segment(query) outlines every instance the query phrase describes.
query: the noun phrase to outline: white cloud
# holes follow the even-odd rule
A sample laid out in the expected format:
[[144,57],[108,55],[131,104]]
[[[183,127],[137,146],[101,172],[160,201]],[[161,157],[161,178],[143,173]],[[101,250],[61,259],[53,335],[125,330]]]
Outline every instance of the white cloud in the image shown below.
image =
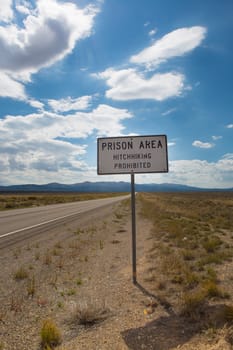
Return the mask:
[[[0,161],[1,181],[4,183],[18,183],[27,182],[25,175],[30,182],[47,182],[53,175],[57,180],[62,179],[66,182],[71,178],[77,177],[77,172],[87,171],[88,167],[86,161],[87,146],[80,142],[80,138],[84,139],[96,133],[102,136],[109,136],[122,135],[124,131],[123,120],[133,117],[126,109],[119,109],[106,105],[99,105],[98,107],[89,112],[78,112],[64,116],[42,110],[38,113],[31,114],[26,116],[8,116],[0,120],[0,136],[1,142],[0,155],[1,163]],[[69,138],[77,139],[73,143]],[[64,174],[69,177],[65,181]],[[37,178],[42,174],[41,180]]]
[[[233,153],[227,153],[229,154],[225,154],[219,162],[218,160],[217,166],[219,171],[223,173],[227,172],[232,183],[233,175]],[[233,187],[233,184],[232,185]]]
[[162,116],[166,116],[171,114],[176,111],[176,108],[172,108],[162,113]]
[[104,105],[99,105],[91,114],[91,122],[93,126],[97,131],[99,136],[114,136],[118,135],[120,136],[124,134],[124,127],[122,123],[125,119],[128,119],[133,117],[133,116],[130,112],[125,109],[121,109],[110,107],[112,106]]
[[1,149],[0,153],[4,156],[2,167],[0,163],[1,179],[2,183],[39,183],[54,182],[54,179],[58,180],[62,178],[65,183],[69,178],[66,179],[66,174],[72,174],[74,179],[83,169],[84,172],[87,168],[86,162],[82,158],[86,153],[86,145],[74,145],[68,142],[57,140],[43,140],[29,139],[25,141],[21,139],[16,141],[10,145],[5,144],[5,148]]
[[[16,140],[11,144],[6,143],[1,151],[1,153],[7,154],[7,158],[3,158],[8,162],[9,170],[14,171],[18,169],[22,168],[23,170],[33,168],[39,170],[46,170],[45,165],[46,163],[48,172],[53,168],[57,169],[59,165],[65,167],[71,167],[75,168],[74,163],[80,164],[75,158],[86,153],[86,146],[74,145],[68,142],[57,140],[37,140],[33,138],[29,139],[23,140],[24,139]],[[69,154],[69,159],[67,159],[67,154]]]
[[198,141],[200,140],[196,140],[191,144],[195,147],[200,148],[209,149],[214,147],[214,144],[206,142]]
[[146,65],[150,67],[151,66],[156,66],[170,58],[181,56],[191,51],[200,45],[206,35],[206,28],[199,26],[196,26],[188,28],[181,28],[173,31],[167,34],[158,40],[149,47],[143,50],[138,54],[131,57],[130,61],[133,63]]
[[[19,86],[17,86],[16,93],[14,88],[15,80],[26,81],[30,81],[30,75],[37,72],[43,67],[47,67],[62,59],[73,50],[76,42],[89,36],[92,30],[94,18],[98,11],[97,8],[90,5],[80,10],[73,2],[59,2],[55,0],[37,0],[35,9],[31,9],[27,2],[20,2],[16,7],[20,12],[25,14],[25,18],[20,27],[13,23],[4,26],[0,26],[0,70],[8,79],[8,86],[12,86],[7,96],[17,98],[25,96],[22,92],[18,94]],[[5,1],[5,8],[10,7],[10,2]],[[1,89],[0,96],[6,96]]]
[[212,138],[215,142],[216,141],[222,139],[222,136],[219,136],[213,135]]
[[233,128],[233,124],[229,124],[230,125],[226,125],[228,126],[226,127],[230,129]]
[[6,97],[15,98],[21,100],[25,100],[26,98],[26,94],[25,90],[24,85],[12,78],[8,75],[0,71],[0,82],[1,80],[0,89],[0,97]]
[[175,146],[176,144],[176,142],[168,142],[168,146],[171,147]]
[[131,69],[118,70],[109,69],[104,72],[98,74],[98,77],[105,79],[107,84],[110,88],[106,93],[106,97],[116,100],[126,100],[147,99],[151,99],[155,100],[160,101],[164,100],[168,98],[181,95],[184,89],[184,76],[179,73],[173,72],[161,74],[155,74],[151,77],[147,79],[141,74],[136,70],[131,68]]
[[74,48],[76,41],[84,38],[90,35],[96,10],[92,7],[88,7],[85,9],[78,9],[76,5],[72,3],[63,3],[52,0],[38,0],[37,7],[24,21],[24,28],[19,28],[13,24],[6,27],[0,27],[0,46],[1,50],[0,67],[1,69],[12,72],[24,71],[33,73],[44,67],[48,66],[61,59]]
[[90,107],[91,101],[92,101],[92,97],[90,96],[82,96],[82,97],[71,99],[73,98],[69,97],[62,99],[58,100],[54,100],[52,99],[48,100],[48,103],[52,109],[56,112],[66,112],[74,110],[85,110]]
[[[187,28],[181,28],[169,33],[138,54],[131,57],[129,61],[132,63],[141,64],[146,71],[142,72],[135,68],[119,69],[110,68],[105,71],[95,75],[105,80],[109,88],[106,92],[106,97],[116,100],[122,100],[150,99],[162,101],[171,97],[175,97],[179,96],[185,91],[192,88],[189,86],[185,86],[185,76],[181,73],[172,71],[164,73],[157,73],[148,77],[148,67],[151,74],[153,69],[158,68],[158,65],[167,60],[178,56],[182,56],[199,46],[205,37],[206,33],[206,28],[198,26]],[[155,34],[155,29],[150,32],[151,36]]]
[[43,109],[44,105],[42,102],[32,99],[28,99],[28,103],[33,107],[37,109]]
[[150,34],[148,35],[152,37],[153,36],[157,33],[157,29],[154,29],[150,31],[149,32],[148,34]]
[[85,138],[92,134],[95,131],[103,135],[107,135],[122,134],[124,129],[122,122],[124,120],[133,117],[126,109],[119,109],[106,105],[99,105],[98,107],[89,112],[78,112],[64,116],[49,112],[43,111],[25,116],[8,116],[4,119],[0,121],[0,133],[5,134],[5,138],[10,142],[13,142],[17,139],[24,139],[25,141],[32,138],[42,140],[55,139],[59,137],[68,138]]
[[233,160],[233,153],[228,153],[224,155],[223,158],[223,159],[228,160]]
[[0,21],[6,22],[10,22],[12,20],[13,16],[12,4],[12,0],[1,0],[0,18]]
[[31,11],[31,3],[30,5],[29,1],[21,0],[21,1],[19,0],[19,1],[15,3],[17,4],[15,6],[17,11],[21,13],[22,14],[26,15],[30,15]]
[[[101,136],[112,136],[124,134],[124,127],[123,122],[133,116],[126,110],[113,108],[107,105],[101,105],[89,112],[78,112],[64,116],[43,111],[39,113],[26,116],[9,116],[0,121],[0,137],[1,141],[0,158],[1,183],[7,184],[24,183],[44,183],[56,181],[70,183],[85,181],[101,181],[104,179],[96,175],[96,166],[89,167],[87,163],[88,151],[88,146],[80,142],[79,138],[84,138],[97,134]],[[162,182],[180,183],[200,187],[216,187],[221,188],[233,186],[233,153],[228,153],[216,162],[212,162],[197,160],[183,160],[169,161],[169,174],[145,174],[136,176],[137,183]],[[106,176],[104,180],[130,181],[129,176]],[[71,143],[70,138],[76,138],[76,143]],[[168,144],[171,148],[176,143],[172,141]]]
[[211,162],[199,160],[179,160],[170,162],[169,169],[169,173],[166,181],[171,181],[174,183],[180,183],[189,185],[194,186],[210,188],[222,188],[233,187],[233,154],[231,154],[231,158],[227,157],[228,158],[223,157],[216,162]]

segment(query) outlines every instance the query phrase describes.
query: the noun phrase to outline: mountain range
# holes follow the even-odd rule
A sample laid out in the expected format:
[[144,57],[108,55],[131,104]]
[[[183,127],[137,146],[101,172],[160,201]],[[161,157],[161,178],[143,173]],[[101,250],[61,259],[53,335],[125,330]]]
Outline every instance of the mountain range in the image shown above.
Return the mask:
[[[130,192],[131,188],[131,184],[127,182],[85,182],[81,183],[70,184],[52,183],[40,185],[34,184],[13,185],[7,186],[0,186],[0,192]],[[168,184],[170,183],[156,184],[152,183],[150,184],[135,184],[135,190],[138,192],[186,192],[209,191],[233,191],[233,188],[219,189],[221,188],[201,188],[179,184]]]

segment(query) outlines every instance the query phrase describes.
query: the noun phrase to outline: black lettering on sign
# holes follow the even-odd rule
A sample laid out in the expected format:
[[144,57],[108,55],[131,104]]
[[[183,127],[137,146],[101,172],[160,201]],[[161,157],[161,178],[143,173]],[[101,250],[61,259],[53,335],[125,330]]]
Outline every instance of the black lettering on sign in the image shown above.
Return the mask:
[[110,141],[108,142],[103,142],[102,145],[102,151],[106,151],[121,150],[126,150],[133,149],[133,141]]
[[[103,142],[102,145],[102,151],[109,151],[122,150],[126,151],[129,150],[133,150],[133,141],[131,140],[129,141],[113,141]],[[155,149],[163,148],[163,146],[161,140],[155,140],[151,139],[153,140],[141,140],[139,144],[139,148],[140,150]],[[140,158],[142,158],[142,156],[137,157]]]
[[104,141],[102,144],[102,152],[106,147],[107,145]]
[[161,141],[159,139],[158,144],[158,148],[163,148]]
[[143,148],[144,150],[144,145],[143,141],[140,141],[139,149]]
[[140,149],[150,149],[163,148],[162,144],[160,140],[156,141],[158,140],[147,140],[143,141],[140,141],[139,148]]
[[156,148],[156,140],[152,140],[151,143],[151,148]]

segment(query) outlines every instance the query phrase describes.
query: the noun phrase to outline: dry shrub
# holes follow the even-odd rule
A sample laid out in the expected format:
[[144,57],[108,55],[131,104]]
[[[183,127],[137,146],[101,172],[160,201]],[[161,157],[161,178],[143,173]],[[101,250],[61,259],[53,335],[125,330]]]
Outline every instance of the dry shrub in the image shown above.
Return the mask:
[[46,319],[43,323],[41,330],[41,344],[43,349],[51,349],[57,346],[61,343],[61,333],[57,326],[56,325],[53,320],[49,319]]
[[21,267],[15,272],[14,277],[14,279],[17,280],[22,280],[28,278],[28,274],[27,270],[23,267]]
[[203,291],[207,297],[211,297],[209,298],[216,297],[220,297],[220,299],[223,295],[223,292],[221,290],[217,285],[215,281],[209,280],[205,280],[202,285]]
[[31,296],[33,298],[35,294],[36,289],[35,282],[35,277],[34,275],[28,280],[27,287],[27,292],[28,296]]
[[203,290],[198,290],[190,292],[185,293],[183,294],[181,310],[181,315],[189,318],[193,320],[197,320],[200,317],[201,311],[203,308],[206,300],[206,296]]
[[[224,314],[225,318],[229,323],[233,323],[233,306],[231,305],[225,305],[224,308]],[[232,329],[232,340],[233,338],[233,327]]]
[[229,327],[226,332],[226,336],[225,337],[229,344],[230,343],[232,346],[233,344],[233,327]]
[[87,300],[86,298],[86,300],[82,300],[77,306],[74,312],[73,317],[73,322],[83,325],[88,325],[90,326],[105,320],[109,315],[110,314],[110,310],[106,307],[105,302],[101,303],[98,302],[91,299]]

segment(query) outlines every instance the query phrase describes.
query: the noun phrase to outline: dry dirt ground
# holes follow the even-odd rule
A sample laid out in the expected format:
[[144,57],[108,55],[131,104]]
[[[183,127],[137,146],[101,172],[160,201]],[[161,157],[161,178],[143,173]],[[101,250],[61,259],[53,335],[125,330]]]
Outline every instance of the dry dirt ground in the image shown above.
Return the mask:
[[[226,337],[225,327],[217,330],[205,329],[200,330],[197,326],[176,315],[167,304],[162,302],[152,290],[150,282],[145,282],[147,267],[147,256],[151,243],[150,237],[151,223],[147,221],[137,214],[137,275],[138,285],[132,284],[131,253],[131,219],[129,201],[110,207],[106,207],[96,212],[91,212],[80,221],[74,221],[48,232],[44,235],[33,240],[1,251],[0,292],[0,350],[41,350],[41,341],[40,332],[43,321],[49,318],[56,323],[62,335],[62,343],[56,348],[60,350],[91,349],[108,350],[141,349],[170,350],[174,349],[191,350],[226,350],[232,348]],[[78,311],[86,309],[88,313],[96,313],[96,320],[92,324],[83,325],[79,322]]]

